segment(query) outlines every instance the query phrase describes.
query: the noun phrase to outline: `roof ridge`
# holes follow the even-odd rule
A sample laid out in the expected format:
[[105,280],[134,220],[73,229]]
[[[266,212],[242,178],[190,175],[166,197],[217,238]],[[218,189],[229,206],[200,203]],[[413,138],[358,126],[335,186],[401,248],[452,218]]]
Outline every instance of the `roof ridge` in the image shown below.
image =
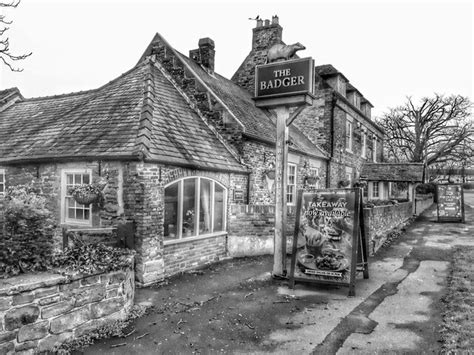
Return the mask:
[[83,90],[74,92],[52,95],[41,96],[28,98],[24,98],[21,102],[27,102],[36,101],[66,97],[77,95],[82,95],[95,93],[115,83],[120,79],[141,67],[141,65],[147,64],[148,60],[146,60],[128,70],[117,77],[106,83],[97,88],[87,90]]
[[147,72],[144,77],[143,82],[144,89],[143,92],[143,99],[139,117],[139,122],[136,145],[137,149],[137,156],[142,159],[149,155],[151,143],[151,137],[153,126],[153,115],[155,99],[156,96],[154,88],[154,82],[155,80],[152,69],[153,63],[153,59],[142,62],[148,64]]

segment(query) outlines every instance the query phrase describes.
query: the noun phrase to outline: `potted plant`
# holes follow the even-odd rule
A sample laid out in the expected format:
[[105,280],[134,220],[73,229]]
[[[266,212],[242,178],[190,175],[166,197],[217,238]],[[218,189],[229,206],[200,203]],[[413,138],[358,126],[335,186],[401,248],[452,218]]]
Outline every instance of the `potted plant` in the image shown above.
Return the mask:
[[342,180],[338,182],[338,187],[343,188],[349,187],[350,185],[350,181],[348,180]]
[[194,223],[194,209],[189,209],[191,210],[187,210],[183,219],[183,226],[185,233],[186,236],[190,236],[192,234]]

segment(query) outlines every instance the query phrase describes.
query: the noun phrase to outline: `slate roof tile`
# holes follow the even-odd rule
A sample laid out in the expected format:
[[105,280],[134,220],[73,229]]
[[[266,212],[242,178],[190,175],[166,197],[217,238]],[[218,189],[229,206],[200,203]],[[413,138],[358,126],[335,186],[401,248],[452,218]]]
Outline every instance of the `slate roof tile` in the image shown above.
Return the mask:
[[362,166],[362,170],[360,175],[361,179],[372,181],[381,181],[404,182],[423,182],[423,163],[367,163]]

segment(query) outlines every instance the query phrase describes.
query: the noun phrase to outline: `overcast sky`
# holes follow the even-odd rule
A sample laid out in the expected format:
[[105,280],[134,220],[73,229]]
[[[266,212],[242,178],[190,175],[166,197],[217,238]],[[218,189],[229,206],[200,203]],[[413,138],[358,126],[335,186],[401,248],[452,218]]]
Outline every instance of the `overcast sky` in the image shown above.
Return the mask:
[[229,79],[250,51],[252,32],[255,22],[247,19],[258,15],[265,19],[277,14],[283,29],[283,40],[287,43],[301,42],[307,49],[298,55],[314,57],[316,65],[332,64],[345,75],[374,106],[376,115],[404,102],[407,95],[417,98],[438,93],[466,95],[473,99],[473,7],[471,1],[427,1],[423,0],[403,1],[294,1],[245,1],[85,0],[23,0],[17,9],[3,11],[13,22],[9,31],[12,52],[16,54],[32,51],[32,57],[18,63],[25,71],[13,74],[4,66],[0,66],[0,89],[17,86],[25,97],[52,95],[96,88],[115,78],[135,65],[156,32],[164,36],[172,46],[185,54],[196,47],[200,37],[211,37],[216,43],[216,71]]

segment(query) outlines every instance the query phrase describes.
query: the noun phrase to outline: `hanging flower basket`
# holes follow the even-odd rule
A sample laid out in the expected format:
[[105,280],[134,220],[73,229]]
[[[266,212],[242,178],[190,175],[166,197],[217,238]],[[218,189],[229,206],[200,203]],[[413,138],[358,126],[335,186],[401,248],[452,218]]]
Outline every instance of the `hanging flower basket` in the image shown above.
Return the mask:
[[275,179],[275,171],[273,170],[267,170],[266,172],[265,170],[265,175],[268,179],[273,180]]
[[320,178],[316,176],[309,176],[305,177],[305,183],[308,185],[314,185],[318,182]]
[[341,180],[341,182],[340,180],[338,184],[339,186],[340,187],[349,187],[350,185],[350,181],[348,180]]
[[90,184],[82,185],[73,187],[70,192],[74,200],[79,203],[85,205],[89,205],[92,203],[97,203],[101,201],[102,195],[102,191],[100,187],[96,185]]

